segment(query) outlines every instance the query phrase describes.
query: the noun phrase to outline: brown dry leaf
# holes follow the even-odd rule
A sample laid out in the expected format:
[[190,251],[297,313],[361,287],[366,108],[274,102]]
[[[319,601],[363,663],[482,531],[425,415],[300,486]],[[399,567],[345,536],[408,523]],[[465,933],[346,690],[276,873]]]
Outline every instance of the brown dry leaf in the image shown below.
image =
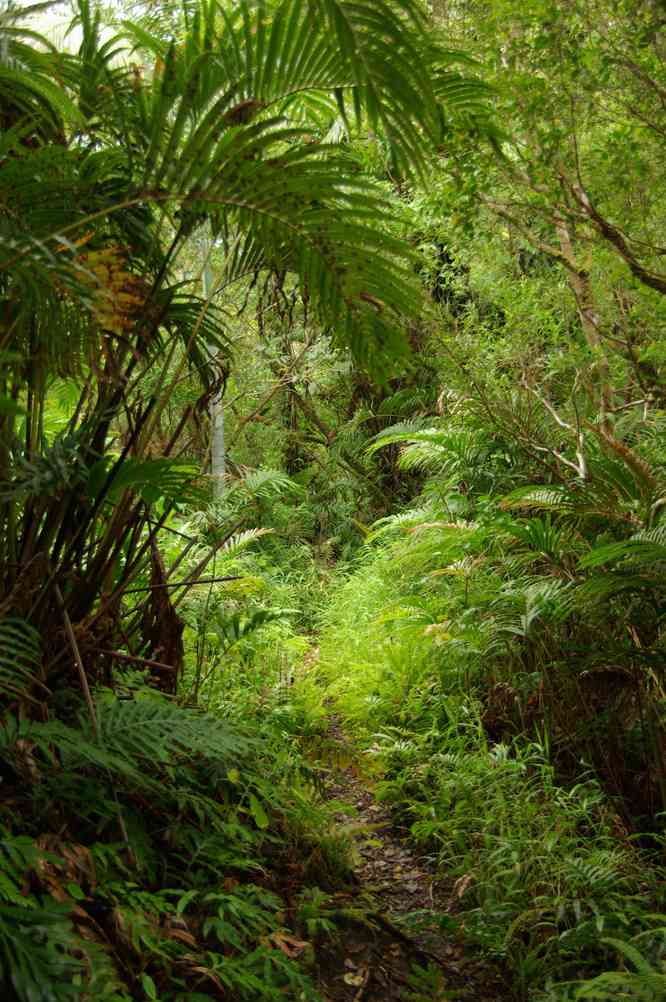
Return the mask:
[[203,975],[213,982],[220,992],[224,992],[224,987],[218,976],[212,970],[200,965],[189,968],[194,973],[198,973]]
[[18,739],[14,744],[15,765],[18,772],[25,780],[35,784],[39,783],[40,777],[40,773],[35,759],[33,753],[35,747],[34,743],[24,739]]
[[384,986],[387,986],[389,983],[389,979],[384,969],[380,967],[375,969],[374,974],[374,979]]
[[196,948],[197,942],[195,938],[192,934],[181,929],[171,929],[168,933],[169,938],[179,941],[190,947]]
[[460,899],[462,898],[472,883],[474,878],[472,874],[468,874],[458,878],[455,883],[453,889],[454,894]]
[[274,933],[269,937],[269,941],[289,958],[294,959],[300,957],[311,944],[307,941],[303,941],[280,931]]
[[149,604],[145,607],[142,619],[143,637],[150,642],[151,656],[173,670],[161,673],[157,687],[166,694],[175,694],[178,680],[182,671],[184,662],[184,650],[183,639],[184,623],[176,611],[165,585],[167,576],[164,559],[154,540],[151,545],[151,595]]
[[96,875],[93,857],[89,849],[85,846],[74,843],[67,843],[57,835],[48,833],[39,837],[36,841],[36,845],[45,852],[58,857],[56,861],[40,860],[39,871],[45,879],[57,877],[76,883],[88,883],[93,889],[96,884]]

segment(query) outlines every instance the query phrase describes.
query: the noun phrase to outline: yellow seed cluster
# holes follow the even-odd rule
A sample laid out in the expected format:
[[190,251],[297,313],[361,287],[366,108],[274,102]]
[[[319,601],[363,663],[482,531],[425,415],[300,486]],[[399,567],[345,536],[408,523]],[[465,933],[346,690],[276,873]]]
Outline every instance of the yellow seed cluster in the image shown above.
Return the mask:
[[83,258],[84,265],[94,281],[92,313],[95,321],[102,330],[118,334],[127,334],[134,329],[138,315],[146,301],[146,289],[144,281],[127,269],[127,255],[124,249],[116,245],[87,253]]

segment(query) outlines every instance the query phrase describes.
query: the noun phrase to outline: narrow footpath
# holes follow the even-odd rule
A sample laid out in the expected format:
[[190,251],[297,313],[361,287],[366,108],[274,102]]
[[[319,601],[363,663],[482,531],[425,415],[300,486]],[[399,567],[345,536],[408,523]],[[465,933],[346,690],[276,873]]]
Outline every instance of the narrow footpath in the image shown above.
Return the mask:
[[[406,839],[407,832],[396,827],[387,808],[375,800],[371,782],[354,763],[360,756],[342,733],[337,722],[332,721],[321,765],[324,770],[327,797],[353,808],[354,836],[354,888],[351,892],[337,895],[341,909],[357,907],[364,920],[343,925],[341,937],[319,952],[317,978],[323,997],[331,1002],[487,1002],[509,1002],[512,996],[502,971],[465,944],[462,924],[456,917],[459,884],[439,877]],[[348,826],[350,813],[341,811],[336,820]]]

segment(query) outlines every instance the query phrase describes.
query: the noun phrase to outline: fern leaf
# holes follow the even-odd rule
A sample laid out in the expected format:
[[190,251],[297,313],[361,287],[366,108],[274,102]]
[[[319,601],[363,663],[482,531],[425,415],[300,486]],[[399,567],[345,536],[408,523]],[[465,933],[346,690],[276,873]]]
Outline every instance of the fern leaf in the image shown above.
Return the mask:
[[41,643],[37,631],[21,619],[6,618],[0,621],[0,692],[7,695],[28,698],[27,691],[34,684],[44,690],[45,688],[38,676],[41,660]]

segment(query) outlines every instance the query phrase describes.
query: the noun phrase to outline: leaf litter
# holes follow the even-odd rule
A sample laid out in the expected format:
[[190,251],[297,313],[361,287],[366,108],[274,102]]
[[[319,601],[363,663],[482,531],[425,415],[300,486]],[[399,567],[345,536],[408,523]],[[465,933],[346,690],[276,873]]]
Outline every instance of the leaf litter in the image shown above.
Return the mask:
[[336,819],[353,839],[354,887],[348,894],[337,895],[348,914],[356,910],[357,919],[342,924],[339,936],[317,951],[316,979],[325,1002],[486,1002],[508,1002],[512,997],[507,978],[501,969],[465,943],[463,926],[455,917],[460,904],[455,881],[434,872],[429,862],[421,857],[394,822],[388,809],[374,799],[370,781],[362,776],[358,759],[335,719],[331,722],[329,738],[341,746],[340,754],[333,753],[320,763],[325,769],[327,798],[340,804]]

